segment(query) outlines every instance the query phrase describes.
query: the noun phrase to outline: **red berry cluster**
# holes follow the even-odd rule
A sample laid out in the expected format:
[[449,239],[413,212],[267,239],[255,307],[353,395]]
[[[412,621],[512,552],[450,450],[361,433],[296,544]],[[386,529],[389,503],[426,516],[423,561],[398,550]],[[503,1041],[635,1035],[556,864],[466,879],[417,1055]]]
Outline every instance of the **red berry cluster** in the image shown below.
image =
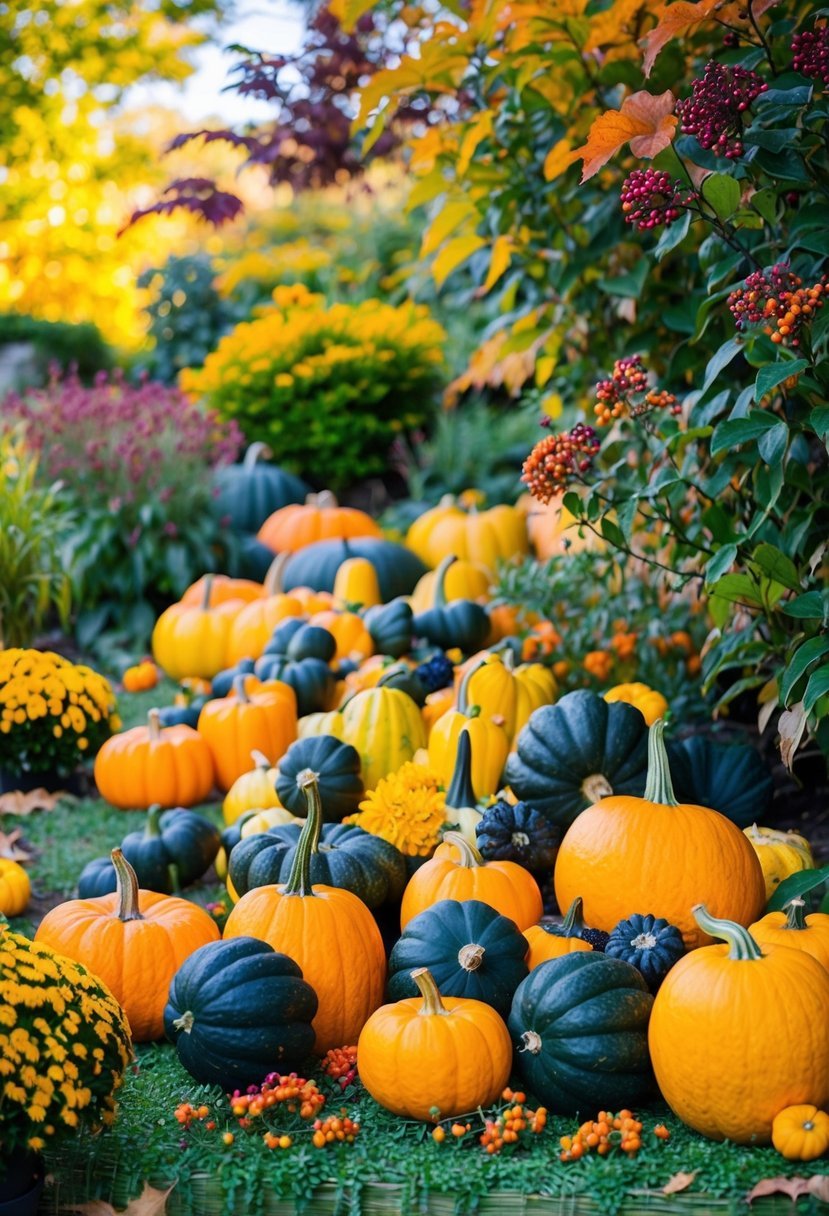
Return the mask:
[[825,88],[829,88],[829,24],[821,27],[795,34],[792,39],[793,60],[792,65],[795,70],[810,78],[820,81]]
[[313,1119],[325,1102],[325,1097],[319,1090],[315,1082],[303,1079],[294,1073],[284,1076],[274,1073],[265,1078],[261,1087],[251,1086],[244,1095],[237,1091],[230,1097],[231,1113],[238,1119],[241,1128],[249,1128],[253,1119],[278,1106],[292,1114],[298,1113],[301,1119]]
[[[592,1152],[605,1157],[616,1149],[632,1156],[640,1150],[643,1125],[628,1109],[615,1114],[600,1110],[596,1119],[582,1123],[574,1134],[560,1137],[560,1161],[567,1163],[578,1160]],[[654,1135],[660,1139],[667,1140],[670,1136],[669,1130],[660,1124],[654,1128]]]
[[753,272],[745,281],[744,286],[731,293],[728,298],[728,306],[735,319],[735,327],[741,331],[754,324],[761,325],[773,343],[795,347],[799,345],[801,331],[812,321],[817,310],[823,306],[827,286],[824,280],[805,288],[801,278],[792,272],[787,263],[779,263],[770,268]]
[[677,103],[682,133],[695,136],[702,147],[728,159],[737,159],[745,153],[742,139],[744,115],[752,102],[769,87],[756,72],[737,66],[726,66],[715,61],[707,63],[703,76],[692,81],[692,96]]
[[357,1046],[345,1046],[338,1048],[330,1049],[322,1060],[321,1071],[333,1080],[337,1080],[344,1091],[357,1077]]
[[589,470],[600,445],[594,429],[578,422],[570,431],[548,436],[537,443],[525,461],[521,480],[527,485],[532,496],[542,503],[548,503],[576,476]]
[[347,1116],[344,1111],[338,1116],[332,1116],[322,1120],[317,1119],[313,1125],[312,1143],[318,1148],[322,1148],[331,1143],[340,1142],[353,1143],[359,1132],[360,1125]]
[[648,168],[633,170],[622,185],[620,199],[626,223],[633,224],[638,230],[643,231],[662,226],[668,227],[679,218],[695,196],[693,192],[684,192],[682,183],[666,172]]
[[675,395],[664,390],[648,389],[648,375],[640,355],[635,355],[616,361],[610,378],[596,383],[596,403],[594,411],[599,425],[608,425],[615,419],[630,416],[637,417],[656,409],[667,409],[673,414],[679,414],[681,409]]

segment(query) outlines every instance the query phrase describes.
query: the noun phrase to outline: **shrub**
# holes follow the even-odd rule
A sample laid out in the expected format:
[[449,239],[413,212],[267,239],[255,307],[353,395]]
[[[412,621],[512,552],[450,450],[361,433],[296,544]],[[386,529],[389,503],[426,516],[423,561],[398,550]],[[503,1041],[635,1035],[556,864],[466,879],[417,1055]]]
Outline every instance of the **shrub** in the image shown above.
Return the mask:
[[267,442],[277,461],[335,489],[386,469],[389,447],[397,435],[423,424],[429,417],[442,366],[443,331],[424,308],[409,303],[394,307],[372,299],[356,305],[324,303],[323,298],[298,285],[278,288],[272,293],[276,305],[254,320],[241,324],[222,340],[201,371],[183,372],[181,384],[192,396],[201,396],[211,407],[240,424],[248,440]]
[[64,369],[74,368],[83,381],[89,380],[99,371],[111,368],[114,360],[112,350],[103,339],[97,327],[91,323],[72,324],[46,321],[20,314],[0,314],[0,345],[12,343],[31,343],[34,347],[43,371],[44,380],[48,366],[55,364]]
[[192,580],[216,565],[215,547],[223,535],[212,502],[210,470],[233,460],[240,446],[238,427],[194,406],[180,391],[148,380],[131,386],[118,375],[100,375],[89,389],[73,377],[52,380],[46,388],[6,397],[3,420],[24,425],[30,446],[39,454],[41,474],[49,480],[61,478],[77,508],[69,545],[68,566],[84,610],[78,620],[79,641],[88,646],[108,623],[121,629],[130,641],[146,643],[158,608],[181,593]]

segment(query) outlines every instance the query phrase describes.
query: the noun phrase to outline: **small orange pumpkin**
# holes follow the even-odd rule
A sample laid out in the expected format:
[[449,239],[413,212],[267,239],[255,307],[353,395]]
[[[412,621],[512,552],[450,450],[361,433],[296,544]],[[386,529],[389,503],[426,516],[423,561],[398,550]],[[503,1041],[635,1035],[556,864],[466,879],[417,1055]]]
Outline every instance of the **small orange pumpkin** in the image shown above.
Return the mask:
[[242,601],[246,603],[254,602],[264,595],[263,585],[251,580],[231,577],[212,573],[203,576],[189,586],[182,596],[180,602],[192,606],[205,606],[212,609],[228,602]]
[[292,504],[281,508],[268,517],[259,530],[258,539],[276,553],[294,552],[318,541],[330,539],[346,539],[358,537],[382,537],[381,530],[372,518],[360,510],[340,507],[334,495],[327,491],[321,493],[309,495],[303,505]]
[[401,929],[405,928],[410,920],[443,899],[480,900],[514,921],[522,931],[537,923],[543,914],[542,898],[536,881],[522,866],[510,861],[485,861],[479,851],[458,832],[445,833],[444,843],[438,846],[434,856],[415,871],[404,892],[401,908]]
[[200,712],[197,729],[208,745],[213,758],[217,784],[222,791],[228,791],[235,781],[250,770],[251,752],[259,752],[274,765],[282,757],[297,735],[296,695],[292,687],[279,681],[260,682],[255,678],[240,674],[234,678],[231,696],[207,701]]
[[235,618],[230,629],[227,644],[227,662],[231,667],[244,658],[260,658],[276,626],[284,619],[303,615],[305,611],[302,601],[296,595],[284,593],[281,584],[282,571],[288,555],[281,554],[275,558],[267,573],[263,587],[264,594],[244,606]]
[[492,1007],[476,999],[442,997],[428,968],[418,968],[410,973],[422,996],[385,1005],[372,1014],[361,1032],[358,1044],[361,1083],[378,1103],[400,1117],[429,1120],[435,1106],[443,1119],[460,1116],[481,1107],[488,1107],[498,1099],[508,1079],[512,1061],[512,1042],[504,1022]]
[[7,917],[18,916],[24,911],[28,905],[31,893],[30,881],[27,872],[20,864],[13,860],[0,857],[0,914]]
[[118,848],[111,851],[118,884],[116,893],[91,899],[66,901],[46,914],[34,938],[86,967],[103,981],[126,1012],[134,1041],[142,1042],[162,1037],[163,1015],[171,979],[183,962],[198,948],[220,937],[215,921],[201,908],[190,901],[139,889],[135,873]]
[[155,804],[165,807],[189,807],[205,801],[213,789],[215,777],[213,760],[209,746],[197,731],[184,724],[161,727],[158,709],[150,709],[146,726],[136,727],[112,736],[102,745],[95,759],[94,776],[101,797],[114,806],[124,809],[146,809]]
[[335,664],[345,659],[359,660],[368,658],[374,654],[374,644],[361,616],[353,612],[328,610],[316,613],[310,620],[310,624],[324,628],[334,636],[337,646],[334,660]]
[[777,944],[804,951],[814,957],[829,971],[829,915],[818,912],[804,916],[805,901],[799,898],[789,901],[786,911],[775,911],[768,913],[749,927],[749,931],[758,943]]
[[582,900],[578,897],[573,902],[561,925],[552,925],[536,924],[523,931],[529,947],[526,960],[530,970],[549,960],[567,954],[582,951],[592,951],[593,947],[576,933],[577,928],[583,924],[582,915]]
[[123,674],[122,681],[125,691],[132,693],[151,690],[156,687],[159,680],[159,671],[155,663],[148,658],[135,665],[128,667]]
[[819,1110],[816,1106],[807,1104],[786,1107],[775,1117],[772,1126],[772,1142],[775,1149],[787,1160],[800,1161],[811,1161],[825,1155],[829,1149],[829,1113]]

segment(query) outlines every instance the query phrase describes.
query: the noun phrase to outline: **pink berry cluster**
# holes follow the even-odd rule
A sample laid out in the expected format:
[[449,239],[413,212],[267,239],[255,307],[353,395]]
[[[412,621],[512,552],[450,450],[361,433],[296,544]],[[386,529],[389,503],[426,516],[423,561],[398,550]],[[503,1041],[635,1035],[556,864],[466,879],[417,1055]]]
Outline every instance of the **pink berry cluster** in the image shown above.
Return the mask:
[[622,185],[620,200],[626,223],[633,224],[640,232],[663,226],[668,227],[681,216],[695,196],[693,192],[684,191],[682,183],[666,172],[649,168],[633,170]]
[[752,102],[769,87],[756,72],[737,66],[728,66],[712,61],[707,64],[702,77],[692,81],[692,96],[677,103],[682,133],[695,136],[702,147],[728,159],[740,158],[744,152],[742,138],[744,117]]
[[579,475],[588,472],[600,447],[600,443],[593,427],[578,422],[570,431],[548,436],[538,442],[524,462],[521,480],[528,486],[530,494],[542,503],[549,503],[572,480]]
[[635,355],[616,361],[610,378],[598,382],[596,386],[596,403],[594,411],[599,425],[608,425],[618,418],[631,416],[637,417],[656,409],[666,409],[673,414],[679,414],[681,409],[675,395],[666,391],[650,388],[648,374],[640,355]]
[[738,330],[744,330],[752,325],[760,325],[774,343],[795,347],[799,345],[801,332],[812,321],[817,310],[823,306],[826,289],[825,281],[805,287],[801,278],[793,273],[788,263],[778,263],[770,268],[756,271],[747,277],[743,286],[728,295],[728,305]]
[[792,39],[793,60],[792,65],[795,70],[810,78],[820,81],[825,88],[829,88],[829,24],[811,30],[807,30],[794,35]]

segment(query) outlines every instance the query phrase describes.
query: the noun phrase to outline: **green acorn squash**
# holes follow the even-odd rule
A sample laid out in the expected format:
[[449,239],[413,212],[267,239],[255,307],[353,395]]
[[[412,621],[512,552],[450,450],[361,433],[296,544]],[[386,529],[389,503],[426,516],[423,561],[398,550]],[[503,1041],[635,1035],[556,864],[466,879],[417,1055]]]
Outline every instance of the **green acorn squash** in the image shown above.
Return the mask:
[[228,517],[232,531],[243,533],[256,533],[271,513],[287,505],[304,502],[311,490],[300,478],[276,466],[264,462],[262,458],[268,449],[262,443],[250,445],[242,462],[218,469],[212,478],[218,493],[214,508],[220,517]]
[[667,744],[670,768],[675,794],[680,802],[704,806],[718,811],[742,828],[765,821],[772,804],[774,792],[773,778],[758,750],[750,744],[733,744],[721,743],[704,736],[694,736]]
[[485,860],[509,860],[522,865],[536,875],[552,872],[561,838],[561,831],[533,807],[523,802],[512,804],[504,800],[499,800],[485,810],[476,830],[478,848]]
[[189,885],[201,877],[212,864],[221,846],[220,833],[216,826],[203,816],[191,810],[173,809],[162,813],[160,807],[154,806],[149,809],[144,830],[128,834],[122,841],[121,848],[124,856],[138,874],[140,884],[148,889],[164,894],[171,894],[175,889]]
[[685,946],[680,929],[664,919],[649,915],[634,914],[621,922],[613,929],[605,946],[605,954],[609,957],[625,960],[641,972],[651,992],[655,993],[670,969],[685,953]]
[[357,811],[364,794],[364,786],[360,773],[360,757],[355,748],[331,735],[319,735],[297,740],[291,744],[279,763],[276,784],[277,796],[284,807],[300,818],[305,814],[305,797],[297,782],[298,774],[307,768],[317,774],[324,820],[336,823]]
[[301,968],[288,956],[275,952],[268,943],[249,937],[239,937],[202,946],[185,961],[172,980],[164,1016],[165,1034],[175,1045],[181,1065],[201,1084],[218,1084],[227,1092],[260,1083],[272,1071],[287,1073],[298,1068],[313,1048],[315,1034],[311,1024],[318,1007],[316,992],[302,977]]
[[348,557],[363,557],[370,561],[377,573],[381,596],[385,603],[400,596],[410,595],[421,576],[427,572],[427,567],[411,550],[393,542],[373,537],[359,537],[345,541],[336,539],[316,542],[292,554],[286,565],[283,580],[284,590],[288,592],[299,586],[307,586],[319,591],[333,591],[337,570]]
[[567,694],[556,703],[534,710],[518,737],[517,748],[507,760],[504,778],[519,800],[527,802],[561,828],[567,828],[582,811],[610,794],[643,796],[647,777],[648,728],[641,713],[630,705],[620,702],[609,704],[601,697],[587,690],[578,690]]
[[391,1002],[419,995],[417,987],[411,979],[412,969],[427,967],[432,974],[442,996],[462,997],[484,1001],[505,1017],[509,1011],[514,991],[529,972],[524,958],[528,944],[514,922],[481,901],[441,900],[411,920],[392,950],[389,962],[388,996]]
[[490,623],[488,615],[483,607],[470,599],[446,600],[445,581],[447,570],[457,559],[450,556],[443,559],[436,571],[435,591],[432,607],[414,617],[413,630],[415,635],[428,641],[444,650],[457,646],[468,655],[483,647],[490,632]]
[[387,603],[370,608],[364,614],[364,622],[378,653],[397,658],[409,652],[412,645],[412,627],[414,616],[410,603],[405,598],[396,598]]
[[527,1088],[552,1112],[586,1117],[601,1109],[634,1108],[654,1091],[646,1031],[654,999],[642,975],[631,964],[593,952],[577,952],[556,958],[537,966],[517,988],[507,1022],[515,1049],[516,1069]]

